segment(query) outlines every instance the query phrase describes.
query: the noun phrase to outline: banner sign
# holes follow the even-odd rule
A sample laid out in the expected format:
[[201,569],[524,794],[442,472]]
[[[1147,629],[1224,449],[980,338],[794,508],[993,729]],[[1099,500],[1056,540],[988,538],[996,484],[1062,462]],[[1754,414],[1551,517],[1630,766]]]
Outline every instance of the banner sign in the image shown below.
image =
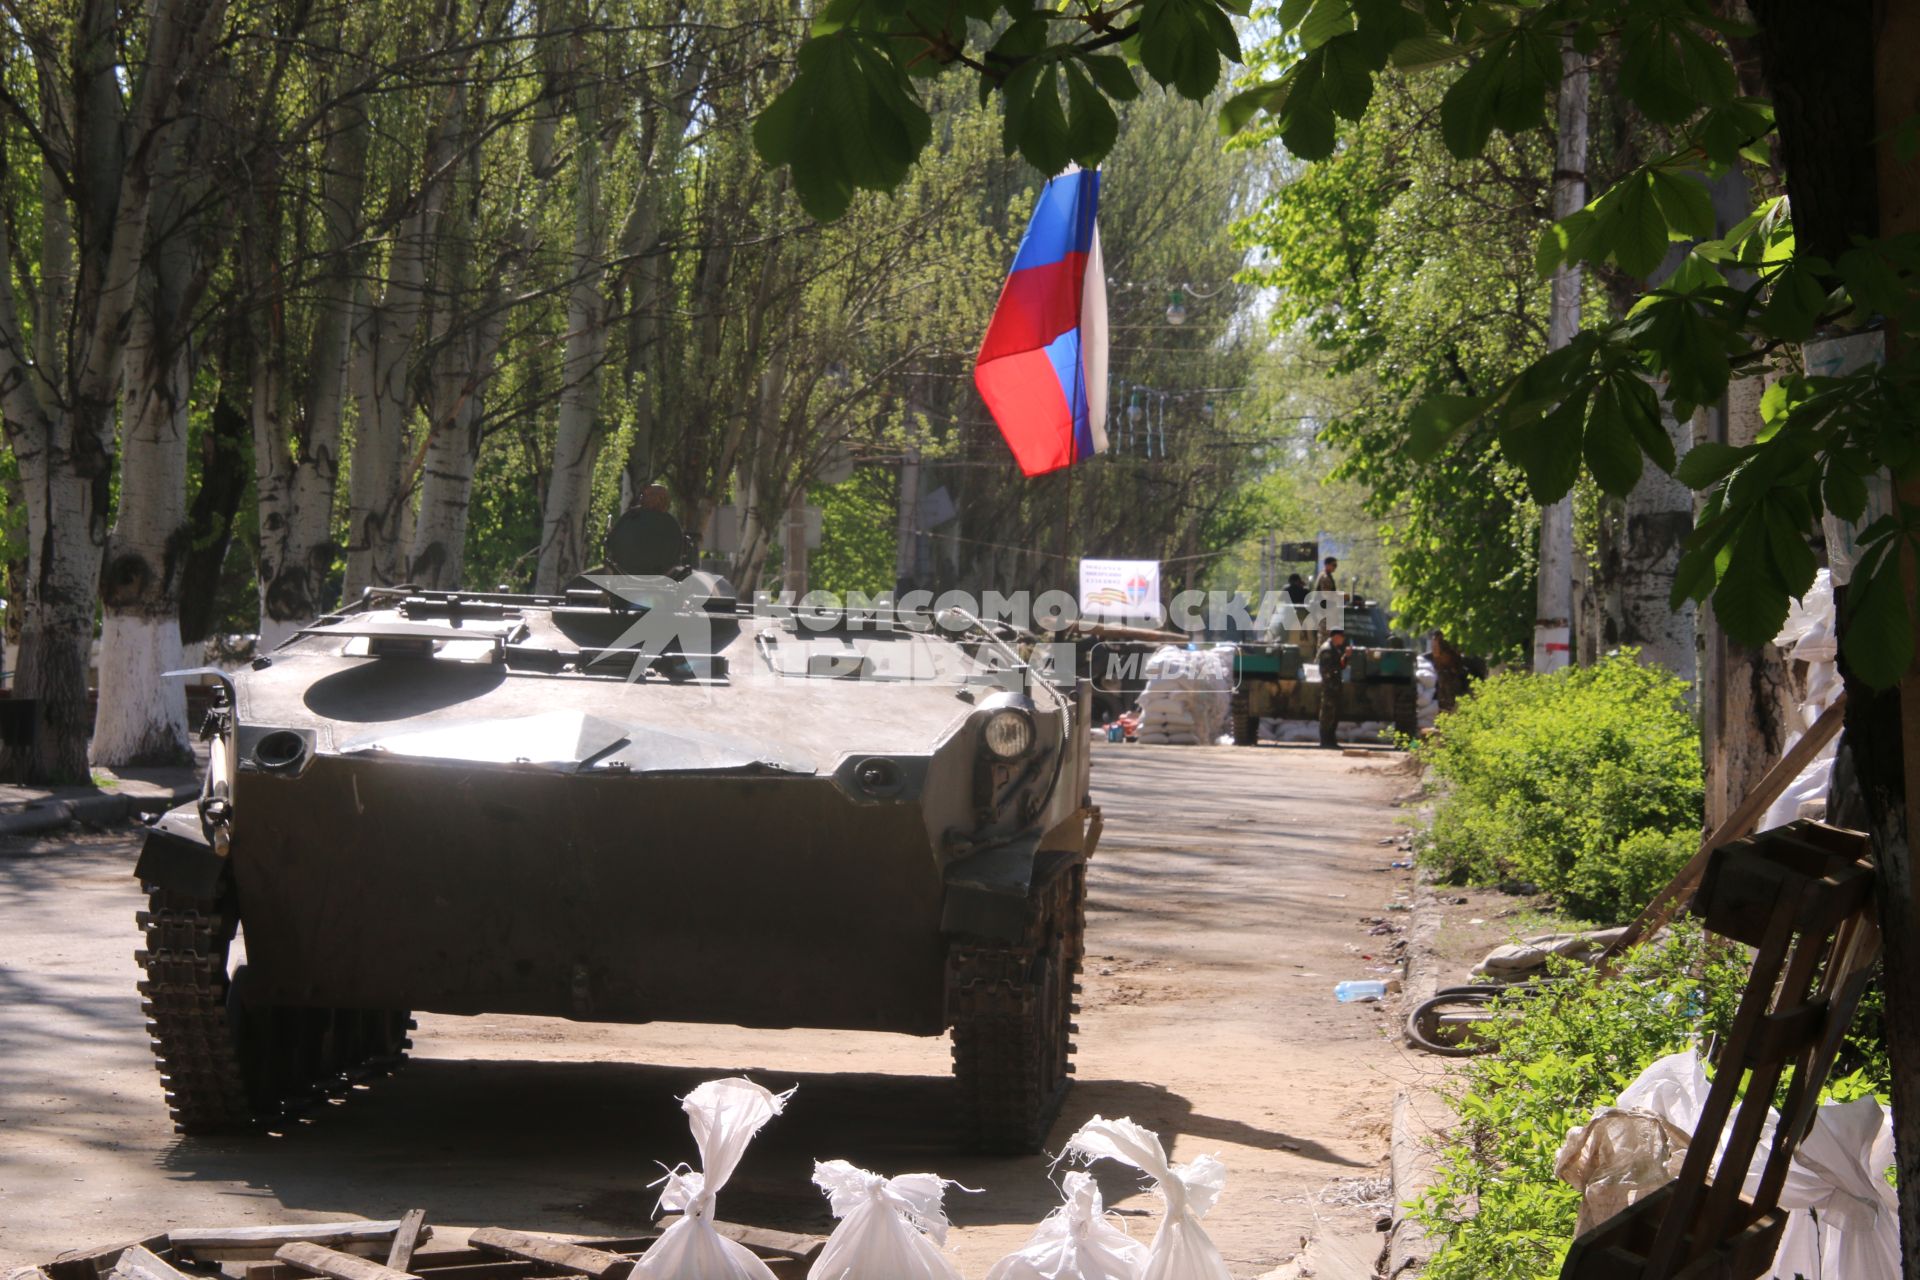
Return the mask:
[[1096,619],[1140,618],[1156,614],[1160,606],[1160,563],[1152,560],[1107,560],[1083,559],[1080,563],[1080,611],[1083,618]]
[[1319,559],[1319,543],[1310,541],[1308,542],[1282,542],[1279,546],[1279,557],[1283,562],[1298,563],[1317,563]]

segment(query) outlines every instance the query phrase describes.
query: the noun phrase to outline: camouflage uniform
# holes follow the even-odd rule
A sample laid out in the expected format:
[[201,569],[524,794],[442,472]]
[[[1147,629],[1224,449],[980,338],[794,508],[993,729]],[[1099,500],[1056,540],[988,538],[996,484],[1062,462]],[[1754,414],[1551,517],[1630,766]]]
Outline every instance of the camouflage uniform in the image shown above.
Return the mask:
[[1344,672],[1348,653],[1348,645],[1335,646],[1330,638],[1320,646],[1317,655],[1321,694],[1319,718],[1321,747],[1333,747],[1337,745],[1336,733],[1342,708]]

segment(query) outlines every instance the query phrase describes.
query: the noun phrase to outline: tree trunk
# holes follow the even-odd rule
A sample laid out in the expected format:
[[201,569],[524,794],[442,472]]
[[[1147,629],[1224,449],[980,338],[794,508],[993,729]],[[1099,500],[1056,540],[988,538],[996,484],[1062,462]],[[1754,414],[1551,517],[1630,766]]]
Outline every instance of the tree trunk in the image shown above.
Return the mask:
[[[186,666],[180,631],[181,584],[192,539],[186,504],[193,314],[205,287],[197,243],[212,230],[212,204],[187,165],[186,151],[199,136],[191,124],[179,121],[158,131],[152,144],[158,154],[150,195],[149,233],[123,359],[121,465],[118,505],[101,584],[103,612],[92,761],[107,766],[191,763],[183,683],[164,674]],[[201,76],[190,94],[190,104],[201,109],[210,104]]]
[[463,124],[465,98],[457,81],[446,93],[426,149],[423,186],[397,234],[384,292],[378,300],[363,296],[355,311],[353,377],[358,411],[349,480],[348,542],[345,593],[351,598],[370,586],[394,585],[403,578],[411,493],[403,481],[402,463],[408,438],[407,424],[415,402],[411,384],[416,339],[424,306],[427,266]]
[[[1572,651],[1574,556],[1571,494],[1541,511],[1537,600],[1532,667],[1535,672],[1557,671],[1570,663]],[[1553,212],[1556,219],[1566,218],[1586,203],[1585,169],[1587,160],[1589,75],[1585,55],[1576,50],[1569,35],[1562,43],[1563,76],[1559,89]],[[1555,271],[1551,284],[1548,350],[1557,350],[1569,345],[1580,326],[1581,271],[1571,262]]]
[[[1900,1210],[1902,1270],[1908,1280],[1920,1280],[1920,907],[1912,843],[1920,797],[1920,627],[1916,627],[1916,650],[1898,687],[1869,695],[1849,677],[1846,732],[1870,818],[1873,849],[1879,869],[1879,904],[1885,951],[1882,970],[1887,1006],[1885,1021],[1891,1065]],[[1877,210],[1879,235],[1910,235],[1920,230],[1920,169],[1900,138],[1920,110],[1920,89],[1913,77],[1914,58],[1920,57],[1920,13],[1911,5],[1876,5],[1877,28],[1873,36]],[[1916,580],[1920,578],[1920,536],[1908,522],[1899,552],[1909,620],[1916,616]],[[1895,515],[1909,520],[1920,507],[1920,481],[1909,475],[1894,487]],[[1911,375],[1914,334],[1888,333],[1888,361],[1905,363]]]
[[0,402],[27,506],[29,547],[14,695],[39,703],[36,741],[0,762],[0,772],[33,780],[79,781],[87,777],[88,657],[107,524],[114,438],[114,407],[145,254],[155,165],[167,149],[163,133],[177,121],[175,94],[194,79],[191,66],[224,11],[218,0],[159,0],[147,7],[146,60],[129,93],[119,64],[119,7],[111,0],[87,0],[72,20],[70,69],[48,68],[39,78],[41,120],[64,122],[41,132],[43,170],[66,170],[73,193],[42,179],[41,279],[31,361],[14,300],[9,219],[0,218]]
[[283,347],[258,352],[262,365],[256,370],[253,419],[259,518],[260,648],[273,648],[330,605],[328,582],[338,550],[333,528],[355,292],[365,255],[353,248],[358,237],[368,148],[369,125],[361,104],[353,99],[336,109],[325,151],[326,183],[322,198],[328,274],[321,288],[309,352],[302,352],[308,387],[295,424],[284,424],[286,370],[269,363],[287,358]]
[[573,248],[569,261],[573,276],[568,292],[567,323],[552,470],[543,510],[543,530],[534,588],[537,593],[553,593],[586,567],[587,523],[591,504],[593,475],[603,437],[599,417],[601,374],[606,354],[606,304],[603,284],[599,124],[591,86],[581,87],[582,104],[576,114],[579,136]]
[[[1668,604],[1681,547],[1693,528],[1692,493],[1668,474],[1648,466],[1620,507],[1617,524],[1604,555],[1609,555],[1611,572],[1602,575],[1608,584],[1606,647],[1636,646],[1644,663],[1660,665],[1692,683],[1696,673],[1695,607],[1690,601],[1676,611]],[[1662,421],[1677,454],[1685,454],[1691,443],[1691,430],[1663,410]]]
[[[1761,61],[1776,113],[1799,254],[1836,259],[1859,237],[1920,231],[1920,187],[1912,161],[1899,156],[1901,130],[1920,106],[1911,69],[1920,49],[1920,18],[1911,5],[1878,5],[1869,0],[1833,0],[1817,5],[1794,0],[1751,0]],[[1882,973],[1886,1002],[1885,1028],[1890,1059],[1903,1277],[1920,1280],[1920,924],[1912,855],[1914,775],[1920,759],[1920,665],[1913,666],[1901,687],[1874,692],[1853,677],[1842,649],[1841,665],[1848,696],[1843,743],[1868,813],[1884,947]],[[1902,549],[1909,613],[1914,609],[1914,548],[1910,539]],[[1889,358],[1907,358],[1911,336],[1889,333]],[[1845,588],[1836,581],[1836,609],[1845,639]],[[1920,502],[1911,481],[1896,492],[1901,506]]]
[[[1711,831],[1725,819],[1786,749],[1788,737],[1800,727],[1790,674],[1778,648],[1771,643],[1753,648],[1727,638],[1709,604],[1698,609],[1698,664],[1706,778],[1705,826]],[[1721,407],[1701,411],[1697,419],[1696,440],[1721,442],[1736,446],[1751,445],[1762,425],[1759,408],[1766,381],[1759,377],[1734,380]]]
[[136,309],[128,346],[120,498],[100,589],[105,608],[101,639],[98,704],[91,755],[95,764],[116,766],[191,762],[183,684],[162,674],[185,666],[179,626],[180,582],[190,538],[186,522],[185,482],[188,453],[188,393],[193,379],[184,337],[174,325],[179,313],[156,296],[165,290],[156,282],[146,303]]
[[221,620],[218,609],[221,577],[231,543],[235,519],[247,488],[248,471],[246,446],[249,420],[245,405],[247,370],[244,358],[223,362],[220,385],[202,437],[201,482],[187,514],[191,543],[185,559],[181,584],[180,631],[189,665],[197,664],[202,643],[213,635]]

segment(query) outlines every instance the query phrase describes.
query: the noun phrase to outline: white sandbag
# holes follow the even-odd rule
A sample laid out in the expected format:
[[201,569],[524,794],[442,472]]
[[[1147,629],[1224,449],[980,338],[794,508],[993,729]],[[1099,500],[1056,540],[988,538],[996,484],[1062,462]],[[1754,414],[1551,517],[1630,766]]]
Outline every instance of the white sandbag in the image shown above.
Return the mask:
[[1096,1115],[1069,1139],[1065,1154],[1088,1160],[1109,1157],[1145,1172],[1165,1204],[1165,1215],[1150,1248],[1140,1280],[1232,1280],[1225,1262],[1200,1223],[1224,1188],[1226,1168],[1217,1158],[1206,1154],[1182,1165],[1171,1165],[1159,1136],[1126,1118],[1107,1120]]
[[775,1280],[768,1266],[743,1245],[721,1235],[713,1225],[715,1195],[734,1173],[749,1142],[765,1123],[780,1113],[791,1093],[777,1095],[747,1079],[733,1077],[702,1083],[682,1100],[699,1153],[701,1169],[694,1172],[683,1165],[668,1174],[659,1209],[680,1214],[637,1261],[634,1274],[666,1280]]
[[1797,1276],[1841,1277],[1845,1280],[1900,1280],[1897,1193],[1882,1174],[1894,1161],[1891,1116],[1874,1097],[1863,1098],[1848,1103],[1821,1105],[1806,1139],[1797,1148],[1780,1195],[1780,1207],[1791,1210],[1768,1280],[1792,1280]]
[[961,1280],[959,1271],[941,1251],[949,1224],[941,1206],[946,1181],[931,1173],[911,1173],[889,1179],[858,1168],[843,1159],[816,1163],[812,1181],[828,1195],[832,1212],[838,1223],[807,1275],[810,1280]]
[[[1809,1135],[1795,1150],[1778,1203],[1790,1213],[1767,1280],[1793,1280],[1797,1276],[1832,1276],[1852,1280],[1898,1280],[1897,1196],[1881,1174],[1893,1161],[1891,1118],[1874,1098],[1818,1107]],[[1689,1049],[1658,1060],[1621,1093],[1614,1107],[1600,1109],[1592,1123],[1572,1130],[1556,1157],[1556,1172],[1583,1191],[1580,1230],[1587,1230],[1678,1174],[1710,1089],[1696,1054]],[[1758,1191],[1779,1119],[1769,1108],[1755,1152],[1743,1178],[1743,1190],[1749,1197]],[[1711,1171],[1717,1174],[1724,1150],[1717,1152]]]
[[985,1280],[1140,1280],[1147,1262],[1147,1248],[1132,1239],[1106,1215],[1097,1182],[1085,1171],[1066,1172],[1061,1185],[1065,1201],[1042,1221],[1024,1246],[998,1261],[988,1272]]

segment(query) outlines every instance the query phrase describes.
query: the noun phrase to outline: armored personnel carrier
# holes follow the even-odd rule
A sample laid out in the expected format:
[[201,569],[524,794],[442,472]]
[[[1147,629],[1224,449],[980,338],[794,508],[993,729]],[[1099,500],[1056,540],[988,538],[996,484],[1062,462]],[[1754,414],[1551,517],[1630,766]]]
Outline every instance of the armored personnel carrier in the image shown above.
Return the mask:
[[797,614],[743,609],[724,580],[677,566],[667,552],[547,596],[375,589],[231,677],[206,722],[212,760],[201,796],[152,827],[136,870],[147,889],[142,995],[167,1100],[178,1129],[195,1134],[272,1127],[353,1080],[393,1068],[407,1049],[411,1011],[555,1015],[583,1021],[675,1021],[950,1034],[957,1100],[968,1143],[995,1152],[1037,1151],[1066,1090],[1083,930],[1084,872],[1101,826],[1089,800],[1088,689],[1050,685],[971,618],[894,612]]
[[[1235,685],[1231,703],[1232,732],[1238,746],[1257,743],[1259,718],[1317,721],[1320,707],[1320,686],[1314,661],[1324,634],[1308,627],[1280,625],[1263,638],[1239,641],[1235,658]],[[1352,652],[1347,666],[1341,723],[1384,721],[1409,738],[1418,735],[1416,655],[1403,639],[1391,632],[1386,612],[1376,601],[1357,599],[1343,603],[1341,615]]]

